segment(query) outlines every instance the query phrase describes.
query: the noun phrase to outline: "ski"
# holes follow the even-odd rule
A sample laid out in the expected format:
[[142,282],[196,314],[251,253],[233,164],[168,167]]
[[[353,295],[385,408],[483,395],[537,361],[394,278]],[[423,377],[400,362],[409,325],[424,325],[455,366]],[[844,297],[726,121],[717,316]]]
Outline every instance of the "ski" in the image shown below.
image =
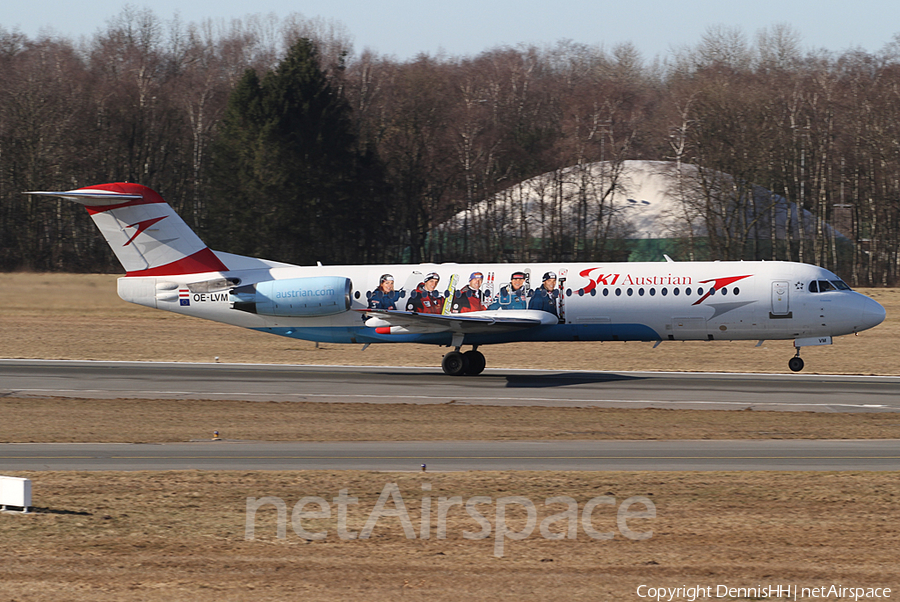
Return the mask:
[[483,300],[482,302],[484,307],[489,307],[492,302],[495,292],[494,288],[495,274],[492,270],[487,273],[487,278],[483,287]]
[[451,276],[442,310],[442,315],[450,315],[454,300],[459,276],[456,274],[452,274]]
[[566,324],[565,307],[565,284],[567,277],[567,269],[563,268],[558,271],[558,283],[559,297],[557,306],[558,312],[559,324]]

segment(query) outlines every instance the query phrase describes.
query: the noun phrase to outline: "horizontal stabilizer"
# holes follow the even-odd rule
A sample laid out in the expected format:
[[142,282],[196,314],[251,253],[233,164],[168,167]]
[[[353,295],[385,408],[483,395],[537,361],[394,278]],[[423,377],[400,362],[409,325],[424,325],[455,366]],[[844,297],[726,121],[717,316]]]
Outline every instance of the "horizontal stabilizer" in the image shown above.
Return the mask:
[[59,197],[88,206],[108,206],[120,204],[128,201],[144,199],[142,194],[123,193],[105,190],[93,189],[79,189],[63,192],[47,192],[43,191],[25,192],[24,194],[43,196]]

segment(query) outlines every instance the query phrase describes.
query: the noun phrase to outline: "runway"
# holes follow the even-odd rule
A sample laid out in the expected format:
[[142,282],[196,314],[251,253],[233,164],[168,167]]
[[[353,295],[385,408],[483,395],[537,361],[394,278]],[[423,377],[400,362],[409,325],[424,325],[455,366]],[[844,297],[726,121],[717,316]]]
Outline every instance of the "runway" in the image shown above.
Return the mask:
[[0,471],[95,470],[135,471],[140,470],[335,470],[420,471],[423,463],[428,471],[515,470],[578,471],[649,470],[659,471],[836,470],[892,471],[900,469],[900,440],[834,441],[808,440],[752,440],[748,441],[581,441],[547,442],[543,441],[465,442],[448,441],[424,442],[344,442],[334,443],[292,442],[288,443],[219,441],[166,444],[0,444]]
[[[900,412],[900,377],[860,377],[848,376],[545,371],[535,370],[490,370],[475,378],[449,377],[432,368],[360,367],[0,360],[0,396],[37,397],[168,399],[227,399],[291,402],[440,404],[452,401],[458,404],[523,406],[788,410],[834,412]],[[418,471],[423,463],[431,471],[492,470],[897,470],[900,466],[900,443],[896,440],[836,441],[794,440],[711,441],[547,441],[284,442],[205,441],[164,444],[0,444],[0,470],[275,470],[340,469]]]
[[799,374],[737,374],[557,371],[489,369],[479,377],[450,377],[433,368],[312,366],[13,360],[0,360],[0,396],[105,398],[186,399],[224,399],[293,402],[443,404],[451,401],[460,404],[520,406],[757,410],[837,412],[900,412],[900,377],[830,376]]

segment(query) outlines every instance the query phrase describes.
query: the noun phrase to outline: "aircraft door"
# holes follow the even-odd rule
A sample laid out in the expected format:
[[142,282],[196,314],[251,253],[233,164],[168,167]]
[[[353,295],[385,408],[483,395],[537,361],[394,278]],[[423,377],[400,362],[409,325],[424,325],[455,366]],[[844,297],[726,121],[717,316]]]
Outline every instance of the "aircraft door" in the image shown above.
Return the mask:
[[771,313],[772,317],[786,317],[790,316],[789,292],[790,288],[790,283],[786,281],[772,281],[772,308]]

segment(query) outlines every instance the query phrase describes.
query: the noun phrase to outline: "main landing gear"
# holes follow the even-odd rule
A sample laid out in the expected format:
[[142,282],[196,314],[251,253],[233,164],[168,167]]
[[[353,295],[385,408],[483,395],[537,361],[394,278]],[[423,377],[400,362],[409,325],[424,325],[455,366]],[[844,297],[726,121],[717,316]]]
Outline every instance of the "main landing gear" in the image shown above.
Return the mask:
[[788,365],[790,370],[794,372],[798,372],[802,370],[804,366],[804,362],[800,356],[800,347],[797,347],[796,355],[789,360]]
[[458,376],[465,375],[474,376],[480,374],[485,368],[486,364],[486,360],[483,354],[477,350],[477,345],[473,349],[464,353],[460,352],[459,347],[445,355],[442,360],[442,368],[445,374],[453,376]]

